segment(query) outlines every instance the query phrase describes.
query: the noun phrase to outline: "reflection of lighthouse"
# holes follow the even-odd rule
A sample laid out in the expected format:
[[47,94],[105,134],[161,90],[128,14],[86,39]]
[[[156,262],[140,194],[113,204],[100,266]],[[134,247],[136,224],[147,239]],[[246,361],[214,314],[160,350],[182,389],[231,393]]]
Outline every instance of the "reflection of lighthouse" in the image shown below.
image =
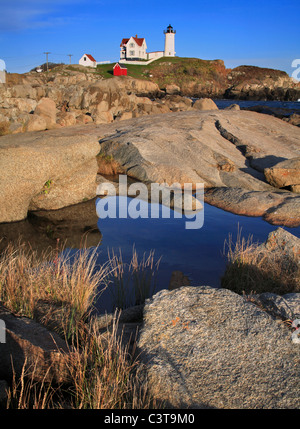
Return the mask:
[[164,56],[175,56],[175,35],[176,31],[174,31],[172,26],[170,24],[165,32],[164,30],[165,38],[165,45]]

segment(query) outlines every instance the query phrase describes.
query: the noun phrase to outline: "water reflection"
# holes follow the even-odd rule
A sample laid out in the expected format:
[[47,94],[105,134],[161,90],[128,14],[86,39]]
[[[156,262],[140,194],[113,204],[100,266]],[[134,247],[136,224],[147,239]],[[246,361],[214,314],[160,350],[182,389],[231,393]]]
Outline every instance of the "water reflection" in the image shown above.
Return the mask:
[[69,248],[80,248],[84,245],[91,247],[97,246],[101,241],[102,236],[97,226],[98,219],[95,209],[95,199],[84,203],[53,211],[42,211],[30,213],[26,220],[18,222],[0,224],[0,253],[6,247],[9,242],[17,244],[21,241],[31,246],[31,248],[40,254],[51,247],[55,249],[58,239],[61,244]]
[[[165,219],[161,218],[155,219],[98,219],[98,227],[102,234],[101,252],[99,256],[100,263],[106,259],[107,249],[122,249],[123,261],[131,261],[133,245],[139,255],[155,250],[156,258],[162,257],[158,276],[158,286],[156,290],[167,289],[173,271],[178,270],[188,277],[191,285],[208,285],[214,287],[220,287],[220,281],[225,269],[226,261],[223,252],[225,243],[230,232],[235,240],[239,229],[245,237],[252,235],[254,242],[262,242],[266,240],[269,233],[278,228],[269,224],[260,218],[241,216],[230,213],[209,205],[205,203],[204,214],[204,226],[198,230],[185,230],[185,218],[179,219]],[[300,238],[300,227],[296,228],[284,228]],[[108,304],[104,302],[103,304],[99,303],[99,308],[103,307]],[[119,197],[117,202],[124,201],[124,197]]]
[[[265,241],[269,233],[278,228],[265,222],[262,218],[258,218],[235,215],[207,204],[204,205],[204,224],[202,228],[197,230],[191,230],[185,229],[186,218],[170,218],[122,219],[114,218],[98,219],[95,206],[96,200],[87,202],[60,210],[32,213],[26,221],[0,225],[0,251],[11,241],[17,243],[20,238],[35,250],[41,252],[50,246],[55,247],[58,239],[68,248],[77,249],[85,245],[89,247],[95,247],[99,245],[98,263],[106,263],[108,258],[108,251],[121,249],[123,261],[130,263],[134,247],[141,258],[144,253],[149,254],[150,250],[155,250],[155,260],[161,258],[157,280],[157,291],[168,287],[173,271],[180,271],[188,278],[191,285],[208,285],[214,287],[219,287],[221,277],[224,273],[226,262],[223,252],[225,242],[231,232],[234,240],[239,229],[246,238],[252,234],[254,242],[261,242]],[[109,310],[112,300],[108,291],[101,298],[98,307],[100,311]],[[300,228],[284,228],[300,238]],[[117,211],[120,202],[127,204],[126,197],[117,197]]]

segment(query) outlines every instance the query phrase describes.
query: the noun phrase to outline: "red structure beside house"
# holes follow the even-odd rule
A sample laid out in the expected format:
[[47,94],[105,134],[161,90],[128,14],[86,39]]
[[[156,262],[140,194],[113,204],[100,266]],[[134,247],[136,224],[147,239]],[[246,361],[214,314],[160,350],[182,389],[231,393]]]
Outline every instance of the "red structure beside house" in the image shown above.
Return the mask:
[[120,66],[117,62],[113,68],[113,75],[116,76],[127,76],[127,68],[123,67]]

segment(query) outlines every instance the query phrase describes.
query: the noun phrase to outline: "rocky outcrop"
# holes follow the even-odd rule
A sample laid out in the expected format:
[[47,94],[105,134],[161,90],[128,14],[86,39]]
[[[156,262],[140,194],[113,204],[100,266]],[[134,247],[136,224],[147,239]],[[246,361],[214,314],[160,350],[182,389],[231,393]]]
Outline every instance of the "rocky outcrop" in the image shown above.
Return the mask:
[[206,98],[203,98],[196,100],[193,106],[195,109],[200,110],[218,110],[218,108],[214,101],[210,99]]
[[[286,72],[272,69],[250,66],[240,66],[233,69],[226,69],[223,60],[204,60],[193,58],[176,58],[176,62],[166,59],[151,64],[151,80],[159,84],[160,88],[167,88],[169,84],[179,86],[180,94],[187,96],[220,99],[228,98],[233,99],[256,100],[283,100],[295,101],[300,98],[300,84],[288,76]],[[149,70],[145,69],[145,74],[149,74]]]
[[147,301],[144,310],[144,319],[138,342],[138,349],[142,361],[146,366],[146,372],[150,388],[157,399],[164,401],[166,407],[185,408],[260,409],[296,408],[300,406],[298,391],[299,381],[299,346],[291,341],[291,330],[280,320],[276,319],[259,307],[245,298],[225,289],[216,289],[206,286],[184,287],[171,291],[163,290]]
[[[300,238],[299,238],[287,231],[282,228],[277,228],[276,230],[271,232],[268,236],[266,242],[260,245],[258,249],[262,248],[262,250],[268,250],[269,253],[276,252],[280,252],[281,256],[294,261],[300,266]],[[299,310],[300,313],[300,307]]]
[[13,314],[0,303],[0,319],[5,325],[6,342],[0,343],[0,379],[11,381],[14,372],[17,380],[21,376],[22,370],[35,381],[59,383],[66,383],[70,378],[69,370],[70,360],[70,349],[66,343],[55,333],[48,330],[34,321],[25,317],[17,317]]
[[273,186],[278,188],[282,188],[289,187],[291,191],[296,192],[300,192],[300,157],[296,158],[287,160],[277,163],[273,167],[264,169],[264,173],[267,181]]
[[1,203],[0,214],[0,222],[7,222],[18,221],[26,218],[28,210],[57,209],[81,202],[95,197],[97,168],[96,156],[99,151],[99,144],[95,135],[85,135],[82,129],[65,135],[59,130],[55,134],[39,133],[31,133],[3,136],[0,141],[0,164],[1,176],[0,199]]
[[[274,167],[278,162],[298,158],[300,153],[300,130],[272,116],[252,112],[229,110],[198,111],[193,109],[184,112],[174,112],[164,115],[148,115],[130,120],[96,125],[70,127],[39,133],[2,137],[0,141],[3,184],[0,190],[1,200],[10,202],[1,206],[2,222],[24,219],[28,210],[57,209],[95,196],[94,177],[94,165],[99,175],[119,173],[126,174],[133,179],[149,184],[166,182],[170,185],[190,183],[195,187],[202,182],[205,186],[205,198],[206,202],[234,213],[253,216],[263,216],[268,222],[278,225],[295,226],[300,225],[300,196],[287,190],[275,188],[265,181],[264,169]],[[99,150],[98,167],[95,157]]]
[[[286,190],[276,189],[265,181],[264,170],[272,167],[280,161],[299,157],[300,146],[299,131],[276,118],[251,112],[231,111],[196,112],[192,111],[159,116],[152,118],[141,118],[129,127],[120,124],[116,132],[100,140],[102,155],[113,158],[115,163],[122,167],[124,173],[140,181],[161,183],[165,181],[170,184],[178,182],[182,185],[186,183],[205,183],[205,199],[208,203],[240,215],[263,216],[271,223],[292,226],[300,225],[299,196]],[[280,157],[273,155],[279,153]]]
[[[149,81],[130,78],[115,77],[111,79],[103,80],[99,74],[82,73],[78,71],[74,74],[68,74],[67,69],[63,74],[57,73],[52,75],[52,80],[44,74],[40,77],[30,74],[25,76],[22,82],[11,86],[7,85],[0,88],[0,122],[8,122],[6,133],[14,133],[43,130],[93,122],[97,124],[113,122],[115,120],[123,120],[147,114],[170,112],[173,105],[172,99],[160,103],[159,98],[162,93],[157,84]],[[179,110],[187,109],[192,103],[187,101],[179,106]]]
[[291,78],[290,78],[286,72],[277,70],[252,66],[240,66],[228,72],[227,78],[229,86],[225,91],[224,98],[251,100],[298,100],[300,93],[300,85]]
[[[244,66],[228,71],[221,60],[209,61],[193,59],[182,59],[176,63],[168,62],[152,63],[151,80],[144,80],[150,70],[141,68],[141,79],[134,79],[129,76],[104,79],[97,70],[87,71],[83,67],[61,66],[50,72],[38,74],[34,72],[22,75],[9,75],[8,83],[0,87],[0,134],[50,129],[93,122],[97,124],[129,119],[145,115],[192,110],[192,108],[203,110],[218,110],[211,98],[274,99],[298,99],[300,95],[300,84],[292,81],[285,72],[255,67]],[[194,104],[189,97],[200,97]],[[297,118],[291,118],[291,122],[297,124]],[[166,75],[172,82],[165,82]],[[283,116],[286,121],[290,118]]]

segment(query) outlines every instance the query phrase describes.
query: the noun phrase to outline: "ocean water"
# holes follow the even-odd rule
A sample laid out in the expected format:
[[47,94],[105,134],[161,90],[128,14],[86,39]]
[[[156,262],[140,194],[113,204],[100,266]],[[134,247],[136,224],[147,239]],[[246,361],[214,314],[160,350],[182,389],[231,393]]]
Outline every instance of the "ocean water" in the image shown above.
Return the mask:
[[214,103],[215,102],[219,109],[223,109],[233,104],[238,104],[242,108],[247,108],[255,106],[266,106],[270,108],[279,109],[286,109],[290,111],[285,113],[289,114],[296,113],[300,114],[300,102],[296,101],[295,102],[285,101],[287,102],[281,101],[261,101],[263,100],[257,101],[239,100],[227,99],[214,99]]

